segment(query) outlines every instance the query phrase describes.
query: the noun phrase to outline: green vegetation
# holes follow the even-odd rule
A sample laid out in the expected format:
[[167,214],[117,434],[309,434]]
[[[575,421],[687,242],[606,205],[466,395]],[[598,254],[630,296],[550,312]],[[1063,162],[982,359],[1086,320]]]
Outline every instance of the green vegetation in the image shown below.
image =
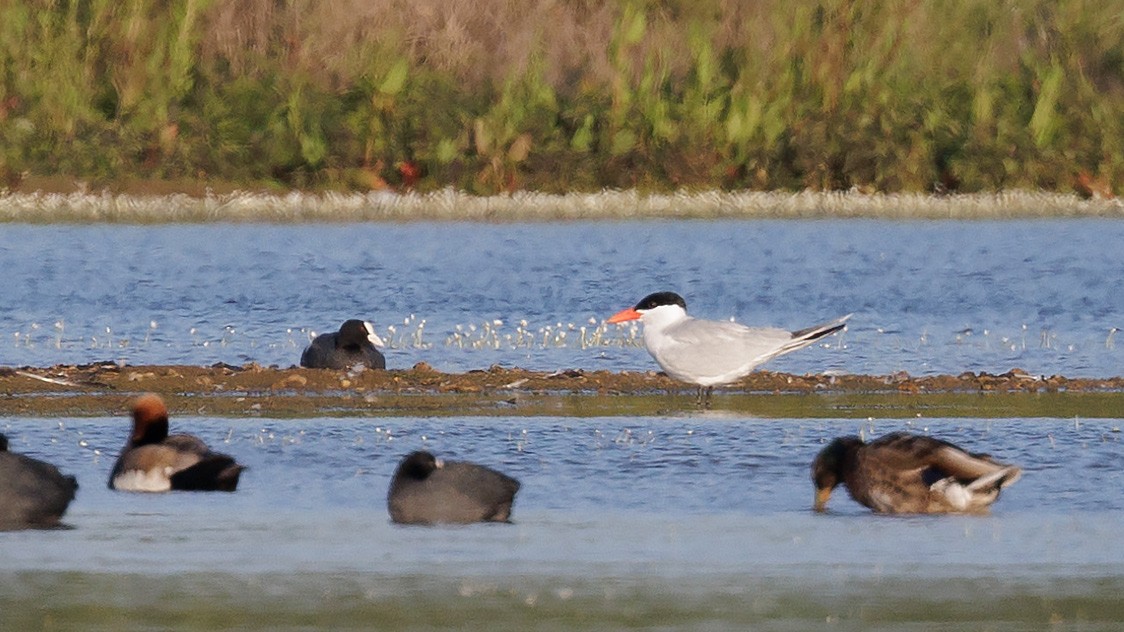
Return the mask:
[[0,174],[13,189],[43,177],[69,177],[100,185],[138,180],[212,182],[317,189],[456,189],[482,194],[518,190],[552,192],[631,188],[652,191],[695,189],[922,191],[953,189],[970,192],[1023,188],[1105,195],[1124,177],[1124,4],[1119,0],[806,0],[621,0],[605,3],[588,0],[242,0],[13,0],[0,3]]

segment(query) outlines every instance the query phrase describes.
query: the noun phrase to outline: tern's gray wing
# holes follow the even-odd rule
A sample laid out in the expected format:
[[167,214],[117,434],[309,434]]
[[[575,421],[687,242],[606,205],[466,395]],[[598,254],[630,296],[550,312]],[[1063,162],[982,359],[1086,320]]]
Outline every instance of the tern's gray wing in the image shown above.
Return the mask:
[[666,341],[654,355],[664,369],[674,376],[694,376],[698,378],[716,378],[734,373],[744,373],[782,352],[792,340],[792,333],[781,328],[749,327],[729,321],[713,321],[697,319],[688,319],[665,330]]

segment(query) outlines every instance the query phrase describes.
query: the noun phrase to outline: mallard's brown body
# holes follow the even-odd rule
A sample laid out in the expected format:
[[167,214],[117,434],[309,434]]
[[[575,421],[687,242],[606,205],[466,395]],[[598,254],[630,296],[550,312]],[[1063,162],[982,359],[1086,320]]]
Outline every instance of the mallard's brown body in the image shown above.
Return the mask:
[[897,432],[884,436],[868,444],[854,436],[835,439],[817,456],[813,465],[813,479],[816,486],[816,510],[823,510],[833,488],[842,482],[853,499],[879,513],[985,513],[1000,494],[1001,489],[1015,482],[1021,475],[1021,468],[998,462],[988,455],[968,452],[946,441],[926,436]]

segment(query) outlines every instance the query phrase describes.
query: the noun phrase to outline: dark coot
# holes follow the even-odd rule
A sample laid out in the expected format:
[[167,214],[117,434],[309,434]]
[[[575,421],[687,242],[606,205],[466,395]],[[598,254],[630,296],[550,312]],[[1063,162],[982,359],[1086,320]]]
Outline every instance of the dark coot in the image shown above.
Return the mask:
[[392,521],[401,524],[462,524],[480,522],[507,522],[510,518],[514,496],[521,486],[517,480],[487,467],[468,462],[444,461],[425,451],[417,451],[406,456],[398,466],[388,491],[388,508]]
[[8,451],[8,438],[0,433],[0,530],[57,527],[70,502],[74,499],[78,485],[75,477],[63,475],[55,466],[45,462]]
[[375,333],[371,323],[353,319],[343,323],[338,332],[322,334],[316,337],[301,355],[300,366],[308,368],[347,369],[360,365],[373,369],[385,369],[385,358],[378,348],[384,346],[383,342]]

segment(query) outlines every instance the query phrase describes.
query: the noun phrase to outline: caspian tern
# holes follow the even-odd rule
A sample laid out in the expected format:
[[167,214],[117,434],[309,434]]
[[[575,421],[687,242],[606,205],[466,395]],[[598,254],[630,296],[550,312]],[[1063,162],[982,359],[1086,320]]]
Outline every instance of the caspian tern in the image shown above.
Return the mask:
[[608,319],[608,324],[639,320],[643,325],[643,334],[646,348],[663,370],[672,378],[699,386],[700,402],[709,400],[713,387],[737,381],[768,360],[807,346],[819,339],[843,329],[850,314],[826,323],[794,332],[772,327],[751,327],[728,321],[716,321],[692,318],[687,313],[684,298],[673,292],[661,292],[648,295],[633,307],[620,311]]

